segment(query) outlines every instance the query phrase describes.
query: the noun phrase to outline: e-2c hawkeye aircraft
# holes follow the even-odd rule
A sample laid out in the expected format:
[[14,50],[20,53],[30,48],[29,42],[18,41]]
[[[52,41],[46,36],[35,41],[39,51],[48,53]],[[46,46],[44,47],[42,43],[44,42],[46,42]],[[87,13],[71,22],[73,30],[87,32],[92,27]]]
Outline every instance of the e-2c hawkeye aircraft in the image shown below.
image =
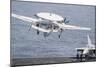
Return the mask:
[[19,15],[12,13],[12,17],[25,21],[31,23],[29,30],[32,28],[36,29],[37,31],[37,35],[39,35],[40,31],[44,33],[44,37],[46,37],[50,35],[52,31],[53,32],[59,32],[58,38],[59,37],[60,39],[61,33],[65,30],[91,30],[90,28],[75,26],[66,24],[69,23],[69,20],[65,20],[67,19],[59,15],[53,13],[45,12],[41,12],[39,13],[38,13],[34,15],[36,18],[33,18],[25,16]]

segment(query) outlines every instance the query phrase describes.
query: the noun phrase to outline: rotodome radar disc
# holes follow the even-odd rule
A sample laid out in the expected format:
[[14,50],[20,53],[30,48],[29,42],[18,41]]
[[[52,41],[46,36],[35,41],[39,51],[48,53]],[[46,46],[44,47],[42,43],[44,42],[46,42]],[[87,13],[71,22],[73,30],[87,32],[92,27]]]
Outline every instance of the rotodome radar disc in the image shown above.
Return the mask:
[[37,13],[37,16],[41,18],[53,21],[63,21],[64,20],[63,17],[53,13],[41,12],[42,13]]

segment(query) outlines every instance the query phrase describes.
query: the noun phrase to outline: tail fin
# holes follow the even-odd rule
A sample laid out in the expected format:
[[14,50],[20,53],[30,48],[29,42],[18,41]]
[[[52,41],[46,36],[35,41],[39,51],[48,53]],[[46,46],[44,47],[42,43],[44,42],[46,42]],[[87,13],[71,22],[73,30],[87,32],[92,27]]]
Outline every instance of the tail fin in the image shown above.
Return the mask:
[[88,40],[88,44],[92,44],[91,41],[90,37],[89,36],[88,34],[87,36]]
[[92,43],[90,38],[89,35],[87,35],[88,41],[87,47],[95,47]]

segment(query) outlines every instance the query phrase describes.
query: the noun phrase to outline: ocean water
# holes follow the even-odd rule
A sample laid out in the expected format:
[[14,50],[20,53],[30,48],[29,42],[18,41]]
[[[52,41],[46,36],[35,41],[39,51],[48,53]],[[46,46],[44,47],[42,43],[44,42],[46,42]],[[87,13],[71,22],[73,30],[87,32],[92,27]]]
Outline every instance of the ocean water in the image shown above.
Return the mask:
[[69,25],[75,25],[85,27],[90,27],[91,29],[91,31],[72,30],[64,30],[64,32],[62,34],[60,40],[58,37],[59,32],[53,33],[48,37],[46,38],[43,37],[43,32],[40,32],[40,35],[38,35],[36,34],[36,30],[32,28],[30,31],[28,31],[30,24],[21,20],[11,17],[11,57],[14,58],[37,58],[54,57],[74,57],[76,55],[76,51],[75,48],[85,47],[87,43],[87,35],[89,35],[91,39],[93,44],[95,44],[95,11],[95,6],[76,5],[64,4],[57,4],[43,3],[25,2],[16,1],[12,1],[11,10],[11,12],[20,15],[22,15],[35,18],[34,15],[35,14],[39,12],[49,12],[58,14],[64,17],[67,17],[67,20],[70,20]]

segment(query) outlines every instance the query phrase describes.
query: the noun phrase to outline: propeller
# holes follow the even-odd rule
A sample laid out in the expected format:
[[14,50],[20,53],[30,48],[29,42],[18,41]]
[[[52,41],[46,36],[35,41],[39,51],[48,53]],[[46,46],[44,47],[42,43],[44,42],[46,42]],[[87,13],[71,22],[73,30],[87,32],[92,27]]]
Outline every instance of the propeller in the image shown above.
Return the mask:
[[66,18],[64,18],[64,23],[66,20]]
[[44,37],[46,37],[50,35],[46,32],[44,32]]
[[47,33],[49,32],[44,32],[44,37],[48,37],[52,32],[52,29],[51,32]]
[[34,14],[35,17],[38,17],[36,16],[38,15]]
[[59,33],[58,37],[61,38],[61,35],[63,31],[62,27],[60,30],[60,35]]
[[66,18],[64,18],[64,23],[66,23],[64,24],[69,23],[70,20],[66,20]]
[[[31,24],[28,31],[30,31],[32,27],[32,24]],[[37,35],[39,35],[39,30],[37,30]],[[37,27],[39,27],[39,24],[36,24]]]
[[[37,30],[37,34],[38,36],[40,32],[38,31],[40,30]],[[41,25],[37,24],[35,25],[38,27]]]
[[40,31],[38,29],[37,31],[37,35],[39,35]]
[[32,27],[32,24],[31,24],[28,31],[30,31]]

